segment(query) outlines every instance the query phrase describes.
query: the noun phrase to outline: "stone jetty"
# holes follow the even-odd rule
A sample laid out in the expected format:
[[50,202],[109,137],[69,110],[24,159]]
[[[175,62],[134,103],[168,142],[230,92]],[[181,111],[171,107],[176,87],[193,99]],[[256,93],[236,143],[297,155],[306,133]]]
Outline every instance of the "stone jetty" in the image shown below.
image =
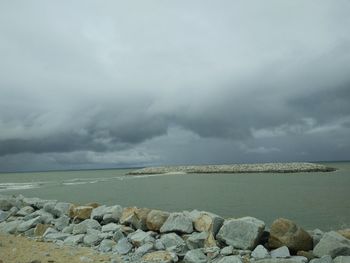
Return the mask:
[[178,262],[191,263],[252,263],[350,263],[350,229],[344,229],[337,231],[324,232],[318,229],[310,231],[305,230],[295,222],[282,218],[276,219],[269,227],[261,220],[253,217],[231,218],[225,219],[218,215],[205,211],[193,211],[171,212],[134,207],[122,207],[118,204],[110,206],[102,205],[95,203],[80,205],[52,200],[44,200],[37,198],[27,198],[21,195],[15,196],[0,196],[0,233],[22,235],[34,240],[46,242],[53,242],[60,246],[83,247],[90,247],[101,253],[118,255],[124,262],[147,263],[174,263]]
[[299,162],[293,162],[291,163],[271,163],[249,164],[216,165],[204,165],[182,166],[173,166],[151,167],[144,168],[135,170],[128,173],[130,175],[165,174],[192,173],[257,173],[287,173],[310,172],[329,172],[334,171],[337,169],[320,164]]

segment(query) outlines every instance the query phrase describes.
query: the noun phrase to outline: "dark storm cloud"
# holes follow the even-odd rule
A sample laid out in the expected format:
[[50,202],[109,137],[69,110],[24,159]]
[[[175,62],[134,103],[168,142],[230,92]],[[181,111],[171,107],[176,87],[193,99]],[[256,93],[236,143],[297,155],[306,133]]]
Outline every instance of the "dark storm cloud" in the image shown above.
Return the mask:
[[97,1],[74,2],[66,1],[4,2],[0,3],[0,157],[0,167],[6,169],[17,161],[27,167],[32,163],[38,166],[42,160],[51,167],[62,167],[66,164],[105,165],[114,163],[128,165],[158,163],[169,163],[257,161],[292,160],[328,159],[319,153],[329,146],[329,157],[337,159],[349,158],[350,153],[348,136],[350,119],[350,42],[349,17],[350,5],[349,1],[285,2],[271,0],[252,4],[244,1],[224,1],[217,3],[210,1],[138,1],[134,2],[107,1],[102,4]]

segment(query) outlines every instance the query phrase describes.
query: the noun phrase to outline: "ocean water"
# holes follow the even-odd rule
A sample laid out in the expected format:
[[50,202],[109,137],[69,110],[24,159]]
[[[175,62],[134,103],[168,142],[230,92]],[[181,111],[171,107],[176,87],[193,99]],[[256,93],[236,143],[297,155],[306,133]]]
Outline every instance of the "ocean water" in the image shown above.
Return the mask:
[[90,202],[98,202],[102,204],[145,207],[173,211],[191,210],[195,209],[210,211],[227,218],[232,217],[253,216],[265,221],[268,228],[274,219],[281,217],[288,218],[295,221],[308,230],[317,228],[328,230],[350,227],[350,162],[325,163],[326,165],[337,168],[336,172],[320,173],[303,173],[281,174],[268,173],[230,174],[183,174],[140,176],[127,176],[128,169],[76,171],[39,172],[21,173],[0,173],[0,194],[22,194],[29,197],[37,197],[83,204]]

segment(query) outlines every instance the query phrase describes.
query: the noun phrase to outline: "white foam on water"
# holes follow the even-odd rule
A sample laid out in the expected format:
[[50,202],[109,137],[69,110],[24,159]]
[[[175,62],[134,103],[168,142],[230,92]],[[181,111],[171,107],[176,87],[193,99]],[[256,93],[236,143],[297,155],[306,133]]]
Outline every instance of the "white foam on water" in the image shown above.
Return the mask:
[[26,183],[0,183],[0,192],[6,191],[17,190],[23,190],[27,189],[38,188],[44,184],[44,182],[39,182],[31,183],[33,182],[28,182]]

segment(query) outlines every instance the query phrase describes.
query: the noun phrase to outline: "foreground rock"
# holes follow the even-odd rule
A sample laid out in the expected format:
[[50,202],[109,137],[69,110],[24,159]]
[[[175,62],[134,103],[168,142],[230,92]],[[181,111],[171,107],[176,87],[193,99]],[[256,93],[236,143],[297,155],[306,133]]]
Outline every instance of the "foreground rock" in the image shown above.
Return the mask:
[[282,218],[279,218],[273,222],[271,228],[268,243],[271,248],[276,248],[286,246],[292,251],[296,253],[298,251],[307,251],[312,250],[313,246],[313,240],[311,236],[305,231],[300,227],[290,220]]
[[334,258],[338,256],[350,256],[350,240],[344,237],[338,233],[334,231],[330,231],[332,232],[325,233],[325,234],[318,244],[317,244],[313,250],[313,252],[316,256],[321,257],[326,255],[330,255],[333,259]]
[[218,234],[217,239],[221,241],[226,243],[227,245],[231,245],[235,248],[244,249],[254,249],[257,245],[263,232],[265,227],[265,223],[258,219],[251,217],[245,217],[237,219],[232,219],[225,221]]

